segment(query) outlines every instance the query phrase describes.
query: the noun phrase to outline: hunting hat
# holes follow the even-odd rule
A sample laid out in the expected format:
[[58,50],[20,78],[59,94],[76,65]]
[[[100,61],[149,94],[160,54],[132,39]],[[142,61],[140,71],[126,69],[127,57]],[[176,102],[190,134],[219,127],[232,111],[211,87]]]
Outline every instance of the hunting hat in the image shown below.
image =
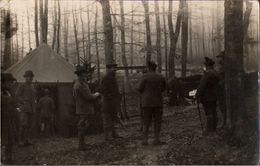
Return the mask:
[[224,58],[225,54],[225,51],[222,51],[215,57],[220,58]]
[[11,73],[1,73],[1,82],[12,81],[10,82],[16,81],[16,80]]
[[157,66],[155,62],[153,61],[148,61],[147,63],[147,67],[150,69],[155,70]]
[[24,77],[34,77],[34,75],[32,71],[30,70],[26,70],[28,71],[25,71]]
[[214,66],[215,62],[211,59],[207,57],[205,57],[204,60],[205,60],[204,65],[209,66]]
[[117,66],[117,64],[115,63],[108,63],[110,64],[106,64],[106,68],[118,67]]

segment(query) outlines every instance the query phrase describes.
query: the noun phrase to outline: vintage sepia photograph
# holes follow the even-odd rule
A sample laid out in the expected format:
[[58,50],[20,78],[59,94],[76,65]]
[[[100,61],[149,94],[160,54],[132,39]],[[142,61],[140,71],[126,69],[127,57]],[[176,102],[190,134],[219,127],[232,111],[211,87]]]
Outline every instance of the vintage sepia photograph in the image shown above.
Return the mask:
[[258,67],[259,60],[259,0],[0,0],[0,34],[1,78],[1,165],[259,165],[259,94],[258,85],[260,85]]

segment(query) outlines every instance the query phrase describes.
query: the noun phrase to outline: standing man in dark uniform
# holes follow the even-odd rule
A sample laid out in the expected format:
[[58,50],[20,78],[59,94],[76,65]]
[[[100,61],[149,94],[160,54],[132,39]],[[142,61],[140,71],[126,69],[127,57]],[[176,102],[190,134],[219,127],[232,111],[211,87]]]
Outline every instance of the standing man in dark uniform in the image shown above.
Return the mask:
[[162,119],[163,111],[163,98],[162,93],[166,88],[166,82],[164,78],[161,74],[157,73],[156,72],[157,65],[153,62],[148,62],[147,66],[148,68],[148,72],[144,74],[139,85],[138,90],[141,94],[141,104],[143,109],[144,119],[144,135],[142,144],[144,145],[148,145],[148,134],[150,125],[153,119],[154,121],[154,136],[155,136],[153,144],[156,145],[161,145],[166,143],[160,141],[160,135]]
[[223,116],[223,122],[222,127],[224,127],[226,125],[227,117],[226,105],[225,98],[225,77],[224,64],[224,60],[225,52],[223,51],[218,55],[215,57],[219,58],[219,67],[218,71],[219,75],[219,83],[218,98],[218,102],[220,110]]
[[25,83],[21,84],[17,89],[16,94],[16,99],[18,103],[20,114],[20,131],[19,135],[20,139],[20,144],[25,146],[32,145],[32,144],[29,140],[29,133],[32,126],[33,114],[34,112],[35,114],[36,106],[36,91],[32,83],[34,75],[32,71],[30,70],[29,70],[25,72],[24,76],[25,80]]
[[111,139],[111,135],[114,138],[120,138],[120,136],[116,133],[115,128],[115,124],[117,120],[117,113],[119,112],[120,104],[120,95],[118,85],[116,78],[116,68],[117,64],[107,64],[106,66],[107,70],[106,74],[103,78],[101,82],[100,93],[101,91],[102,97],[102,106],[103,118],[104,128],[105,140],[108,141]]
[[1,157],[1,162],[8,165],[12,164],[12,149],[16,139],[15,138],[17,137],[18,133],[15,127],[16,120],[15,115],[15,103],[13,97],[11,93],[11,85],[15,80],[12,75],[13,74],[7,73],[2,74],[1,72],[1,146],[3,151],[2,151],[5,156],[5,158]]
[[94,101],[101,95],[97,92],[91,95],[91,92],[87,83],[87,79],[90,71],[84,66],[77,66],[75,73],[78,77],[73,86],[73,93],[76,103],[76,113],[79,117],[78,128],[78,140],[79,138],[78,150],[86,150],[84,138],[86,131],[89,127],[93,117],[94,113]]
[[201,79],[196,95],[196,97],[197,101],[202,103],[206,116],[207,120],[206,129],[206,133],[213,132],[215,132],[217,127],[217,121],[218,121],[217,117],[216,106],[217,98],[218,82],[219,80],[218,75],[214,68],[214,64],[215,62],[211,59],[207,57],[205,57],[205,63],[204,61],[205,69],[204,74]]

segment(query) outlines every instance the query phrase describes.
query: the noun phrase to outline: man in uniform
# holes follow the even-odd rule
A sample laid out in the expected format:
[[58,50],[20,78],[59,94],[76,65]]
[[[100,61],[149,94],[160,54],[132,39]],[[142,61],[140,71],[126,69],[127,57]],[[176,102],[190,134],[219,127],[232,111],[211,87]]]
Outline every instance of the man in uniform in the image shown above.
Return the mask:
[[38,103],[38,107],[40,115],[41,127],[41,133],[47,136],[50,134],[51,121],[52,121],[54,116],[55,106],[53,99],[48,95],[50,95],[50,91],[48,89],[44,89],[44,96],[40,98],[40,99]]
[[162,120],[163,108],[163,99],[162,92],[165,91],[166,87],[166,82],[164,78],[161,74],[157,73],[156,74],[156,69],[157,65],[153,62],[148,62],[147,66],[148,68],[148,72],[144,74],[139,85],[138,90],[141,94],[141,104],[143,109],[144,119],[144,135],[142,144],[144,145],[148,145],[148,134],[150,125],[153,118],[154,124],[154,134],[155,138],[153,144],[156,145],[161,145],[166,143],[160,141],[160,133]]
[[102,106],[103,118],[104,128],[105,140],[108,141],[112,138],[120,138],[120,136],[116,133],[114,124],[115,125],[117,118],[118,109],[120,108],[120,95],[118,85],[116,78],[116,68],[117,64],[107,64],[106,66],[107,70],[106,74],[103,78],[101,82],[100,93],[101,91],[102,97]]
[[207,120],[206,129],[206,134],[210,132],[215,132],[217,127],[217,121],[218,121],[217,117],[216,106],[217,98],[218,82],[219,80],[218,75],[214,68],[214,64],[215,62],[211,59],[207,57],[205,57],[204,68],[204,74],[201,79],[196,95],[196,97],[197,101],[202,103]]
[[15,104],[11,91],[11,86],[13,82],[15,80],[12,75],[13,74],[7,73],[1,73],[1,145],[4,150],[2,151],[5,156],[5,158],[1,157],[1,162],[8,165],[12,164],[12,148],[17,136],[17,131],[15,127],[16,119],[15,113]]
[[76,105],[76,114],[79,115],[78,130],[78,140],[79,138],[78,150],[86,150],[86,145],[84,141],[84,138],[86,131],[89,127],[93,117],[94,113],[94,101],[101,95],[97,92],[91,95],[91,92],[87,83],[87,79],[89,75],[89,71],[90,72],[86,66],[77,66],[75,73],[78,77],[73,86],[73,94],[75,99]]
[[226,124],[227,119],[227,115],[225,99],[225,79],[224,62],[224,58],[225,52],[223,51],[218,55],[215,57],[219,58],[219,69],[218,67],[219,79],[220,79],[219,82],[218,99],[219,107],[221,112],[223,116],[223,122],[222,126],[223,128]]
[[32,84],[33,79],[34,75],[32,71],[31,70],[27,70],[24,75],[25,81],[26,82],[22,84],[17,88],[16,95],[16,99],[19,107],[20,115],[20,131],[19,135],[20,141],[20,145],[22,145],[26,146],[31,145],[31,142],[29,140],[29,133],[32,126],[33,114],[35,112],[36,106],[36,92],[34,87]]

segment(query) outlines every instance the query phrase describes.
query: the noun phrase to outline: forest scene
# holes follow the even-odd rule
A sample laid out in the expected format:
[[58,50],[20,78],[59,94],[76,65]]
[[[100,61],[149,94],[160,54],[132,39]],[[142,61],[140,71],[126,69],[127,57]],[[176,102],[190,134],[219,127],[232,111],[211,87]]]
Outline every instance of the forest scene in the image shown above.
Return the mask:
[[[213,165],[236,164],[254,165],[259,164],[259,117],[258,113],[259,101],[258,79],[259,45],[259,0],[230,0],[208,1],[186,0],[0,0],[1,26],[0,52],[1,56],[1,84],[5,74],[11,74],[14,79],[10,89],[1,86],[1,129],[5,132],[14,134],[14,141],[10,144],[1,143],[1,164],[8,160],[8,152],[12,157],[11,164],[34,165],[59,165],[64,164],[79,165],[158,165],[171,164],[175,165],[200,164]],[[21,146],[20,139],[22,112],[18,91],[31,73],[34,100],[36,107],[32,114],[31,125],[28,136],[33,144],[29,146]],[[115,78],[119,97],[113,124],[120,137],[109,141],[106,140],[106,102],[105,79],[114,64],[116,72]],[[87,148],[81,149],[79,125],[83,117],[78,112],[78,100],[75,88],[80,77],[81,66],[90,73],[85,79],[89,92],[98,99],[82,101],[83,108],[92,105],[94,112],[88,122],[88,128],[84,134],[83,141]],[[150,91],[157,91],[161,87],[153,85],[151,89],[141,91],[147,83],[149,72],[156,73],[161,77],[165,85],[160,95],[162,115],[154,114],[146,132],[147,121],[146,110],[142,99],[155,94]],[[47,135],[43,134],[42,119],[40,100],[47,94],[53,101],[53,106]],[[152,138],[156,139],[156,130],[164,144],[151,144]],[[15,128],[12,132],[10,127],[6,127],[10,121],[3,119],[6,115],[13,120]],[[13,115],[4,112],[11,105],[15,108]],[[161,116],[160,127],[156,126],[156,116]],[[4,95],[12,98],[14,104],[10,104]],[[216,127],[213,132],[208,130],[212,125]],[[6,133],[1,133],[1,140],[4,140]],[[158,100],[148,100],[149,105]],[[201,97],[207,91],[209,96]],[[12,150],[7,151],[11,144]],[[153,64],[156,69],[152,72]],[[108,79],[107,84],[113,81]]]

